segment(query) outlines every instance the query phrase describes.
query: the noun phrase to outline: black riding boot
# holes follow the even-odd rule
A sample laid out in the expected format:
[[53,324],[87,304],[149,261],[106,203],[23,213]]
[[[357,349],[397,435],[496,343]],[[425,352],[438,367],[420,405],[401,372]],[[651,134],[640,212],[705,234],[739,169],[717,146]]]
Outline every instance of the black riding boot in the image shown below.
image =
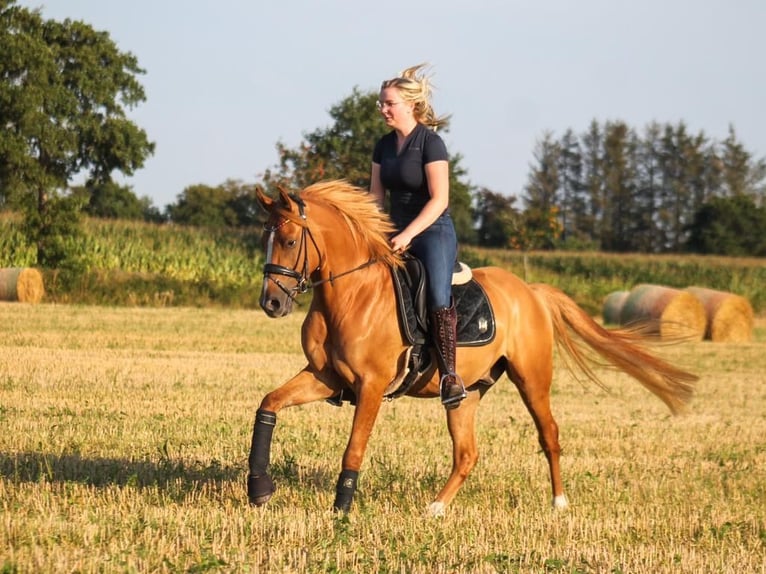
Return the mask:
[[450,307],[444,307],[436,309],[432,312],[432,323],[431,328],[436,348],[436,353],[440,376],[440,395],[442,404],[449,409],[457,407],[462,399],[466,397],[465,386],[455,370],[457,317],[455,308],[453,303]]

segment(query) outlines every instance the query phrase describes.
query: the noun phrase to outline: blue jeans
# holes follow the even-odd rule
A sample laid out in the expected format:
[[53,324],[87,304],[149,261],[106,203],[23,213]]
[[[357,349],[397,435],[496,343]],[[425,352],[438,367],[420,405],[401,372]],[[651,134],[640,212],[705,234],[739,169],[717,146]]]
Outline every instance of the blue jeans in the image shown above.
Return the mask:
[[451,303],[452,288],[451,283],[453,271],[457,255],[457,237],[451,216],[447,213],[442,215],[428,228],[412,240],[410,248],[410,253],[422,261],[426,270],[427,282],[427,304],[430,311],[443,307],[449,307]]

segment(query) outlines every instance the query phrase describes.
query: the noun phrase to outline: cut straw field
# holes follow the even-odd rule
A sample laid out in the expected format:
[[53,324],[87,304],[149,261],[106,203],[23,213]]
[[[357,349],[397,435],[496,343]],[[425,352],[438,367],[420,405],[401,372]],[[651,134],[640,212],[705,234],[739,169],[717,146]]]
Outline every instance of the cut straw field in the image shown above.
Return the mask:
[[693,342],[665,348],[663,354],[701,375],[698,392],[687,415],[673,418],[659,400],[622,374],[604,373],[610,392],[572,379],[560,368],[554,382],[553,406],[560,428],[564,480],[572,507],[558,514],[549,509],[548,472],[530,419],[510,382],[504,378],[486,396],[478,415],[480,462],[443,519],[425,518],[426,507],[446,479],[451,461],[450,444],[440,403],[406,398],[384,404],[368,450],[354,507],[346,518],[330,511],[353,408],[317,404],[281,411],[272,450],[272,470],[278,489],[268,506],[253,509],[246,504],[245,481],[253,418],[261,396],[303,365],[299,342],[300,314],[273,321],[254,310],[114,308],[0,302],[0,572],[408,572],[568,572],[650,573],[766,572],[766,322],[758,318],[752,343]]

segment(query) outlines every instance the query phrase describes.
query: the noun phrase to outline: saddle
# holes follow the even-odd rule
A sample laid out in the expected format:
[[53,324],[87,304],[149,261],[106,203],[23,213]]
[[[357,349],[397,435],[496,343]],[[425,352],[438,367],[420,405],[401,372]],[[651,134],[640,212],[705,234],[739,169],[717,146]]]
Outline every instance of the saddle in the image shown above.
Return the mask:
[[[473,278],[469,267],[457,261],[453,273],[452,294],[458,318],[457,329],[457,346],[480,346],[491,342],[495,335],[495,323],[493,311],[483,288]],[[420,260],[409,255],[405,260],[405,266],[400,269],[392,269],[392,277],[398,305],[399,316],[402,332],[408,342],[413,345],[422,345],[430,341],[429,332],[429,320],[426,302],[426,278],[424,266]]]
[[[399,322],[403,337],[410,346],[406,352],[406,366],[389,385],[384,394],[385,399],[391,400],[405,394],[415,382],[432,367],[431,340],[429,329],[429,319],[426,300],[426,276],[423,262],[412,256],[405,256],[405,265],[399,269],[392,269],[392,280],[396,296]],[[452,295],[457,314],[457,346],[479,346],[487,344],[494,339],[496,330],[494,312],[483,288],[472,276],[470,268],[462,263],[456,261],[452,284]],[[356,397],[351,389],[346,389],[326,402],[340,407],[345,400],[355,405]]]

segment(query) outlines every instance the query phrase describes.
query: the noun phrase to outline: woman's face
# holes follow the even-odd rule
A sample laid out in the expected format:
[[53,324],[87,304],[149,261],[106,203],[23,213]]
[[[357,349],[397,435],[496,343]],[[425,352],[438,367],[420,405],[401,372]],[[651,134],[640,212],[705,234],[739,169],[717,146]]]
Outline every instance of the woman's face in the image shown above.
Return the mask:
[[387,125],[395,129],[403,127],[407,125],[412,121],[413,115],[413,104],[403,100],[398,89],[393,87],[381,89],[377,106]]

